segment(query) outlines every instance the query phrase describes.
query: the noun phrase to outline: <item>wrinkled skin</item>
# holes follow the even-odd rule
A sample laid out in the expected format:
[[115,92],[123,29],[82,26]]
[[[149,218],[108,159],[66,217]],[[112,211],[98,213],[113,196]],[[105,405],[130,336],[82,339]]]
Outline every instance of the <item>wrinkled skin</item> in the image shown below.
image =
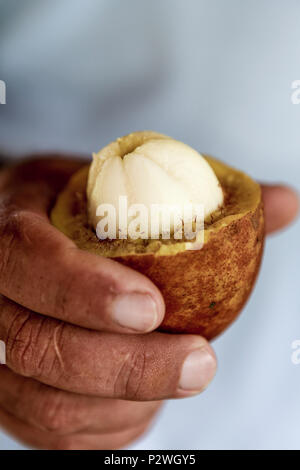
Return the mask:
[[[32,447],[47,449],[114,449],[126,446],[146,431],[164,399],[189,397],[195,393],[179,388],[180,371],[187,354],[196,349],[205,350],[211,359],[210,368],[203,377],[203,384],[197,392],[201,392],[214,375],[216,360],[212,349],[205,339],[194,335],[171,335],[149,331],[145,334],[121,326],[113,321],[110,307],[115,295],[126,292],[138,292],[150,296],[157,306],[158,316],[152,330],[158,327],[164,316],[164,301],[158,289],[143,275],[117,263],[82,251],[50,224],[48,214],[57,194],[62,188],[72,173],[80,167],[81,163],[71,159],[44,156],[4,170],[0,174],[0,339],[7,343],[7,366],[0,366],[0,425],[15,438]],[[282,186],[263,186],[267,233],[275,232],[290,223],[297,215],[298,201],[294,191]]]

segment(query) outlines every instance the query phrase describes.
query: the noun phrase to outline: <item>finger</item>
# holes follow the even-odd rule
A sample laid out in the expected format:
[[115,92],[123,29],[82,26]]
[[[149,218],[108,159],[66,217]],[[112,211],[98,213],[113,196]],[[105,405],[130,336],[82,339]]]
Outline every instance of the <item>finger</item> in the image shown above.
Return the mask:
[[31,207],[35,210],[44,213],[49,211],[53,204],[57,194],[66,184],[73,173],[78,170],[86,163],[86,159],[80,158],[75,159],[70,157],[55,155],[44,154],[42,159],[38,157],[26,159],[19,163],[3,168],[0,174],[0,179],[1,201],[11,203],[18,207],[30,209]]
[[29,183],[38,181],[43,182],[56,191],[62,189],[72,174],[88,163],[89,159],[83,155],[66,154],[45,152],[26,156],[22,160],[7,166],[1,171],[0,180],[5,187],[13,187],[14,189],[20,184],[22,185],[27,182]]
[[0,239],[0,288],[2,294],[20,304],[40,313],[88,328],[125,333],[138,332],[145,333],[158,327],[164,317],[164,302],[159,291],[150,280],[141,274],[112,260],[79,250],[74,244],[42,218],[30,212],[15,213]]
[[6,344],[6,359],[8,367],[18,373],[57,388],[77,393],[107,398],[119,398],[136,401],[157,400],[174,397],[182,397],[201,392],[212,379],[216,369],[216,360],[212,349],[204,338],[191,335],[169,335],[161,333],[155,333],[144,335],[119,335],[88,330],[41,316],[15,306],[11,301],[2,304],[0,320],[0,337]]
[[288,187],[280,185],[262,185],[262,191],[265,214],[265,229],[267,234],[269,234],[279,230],[287,226],[296,218],[299,211],[299,198],[296,191]]
[[141,426],[150,420],[161,406],[161,402],[134,402],[119,400],[103,399],[70,393],[56,389],[40,383],[38,381],[17,375],[3,365],[0,369],[0,407],[4,410],[31,427],[60,435],[65,435],[77,433],[83,434],[106,434],[125,431]]
[[0,408],[0,427],[19,441],[31,447],[48,450],[103,450],[118,449],[127,445],[143,434],[149,426],[150,422],[139,427],[117,433],[101,435],[81,434],[75,434],[63,436],[58,436],[54,433],[41,431],[33,428],[14,417]]
[[[46,208],[50,195],[40,190],[38,183],[31,183],[29,189],[21,184],[17,193],[10,195],[4,192],[2,196],[5,200],[0,207],[0,292],[16,302],[42,314],[89,328],[126,333],[138,332],[143,333],[151,331],[159,326],[163,319],[165,307],[161,293],[148,278],[137,272],[114,261],[79,250],[75,244],[51,225],[46,214]],[[40,202],[40,194],[44,195],[45,201]]]

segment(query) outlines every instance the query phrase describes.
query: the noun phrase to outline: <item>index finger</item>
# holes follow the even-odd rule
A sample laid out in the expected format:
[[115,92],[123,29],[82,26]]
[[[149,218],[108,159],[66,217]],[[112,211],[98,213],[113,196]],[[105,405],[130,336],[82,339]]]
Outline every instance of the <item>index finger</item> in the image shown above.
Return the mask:
[[52,195],[52,185],[43,179],[37,178],[31,181],[29,186],[21,179],[17,191],[7,190],[2,193],[3,202],[0,208],[0,293],[21,305],[42,314],[81,326],[98,330],[126,333],[151,331],[161,323],[164,315],[164,302],[158,288],[145,276],[112,260],[81,251],[74,243],[51,225],[47,213],[47,206]]

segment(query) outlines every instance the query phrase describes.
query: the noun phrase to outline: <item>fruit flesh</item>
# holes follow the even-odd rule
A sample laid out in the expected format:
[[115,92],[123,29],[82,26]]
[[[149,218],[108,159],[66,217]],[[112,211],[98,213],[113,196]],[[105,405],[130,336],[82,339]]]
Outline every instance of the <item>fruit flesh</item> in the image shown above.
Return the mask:
[[[107,154],[104,149],[93,156],[93,161],[90,167],[87,188],[89,221],[95,230],[101,218],[96,213],[97,208],[102,204],[110,204],[115,210],[111,217],[117,216],[117,229],[119,229],[119,197],[125,197],[128,205],[142,204],[150,215],[152,205],[163,205],[168,212],[171,224],[171,233],[174,233],[174,216],[177,211],[182,214],[184,205],[189,205],[201,204],[204,210],[204,217],[208,216],[223,204],[223,194],[221,186],[211,167],[202,155],[182,142],[158,134],[140,145],[137,138],[137,147],[132,151],[122,155],[120,151],[113,154]],[[185,218],[187,223],[194,221],[195,214],[191,213],[189,219]],[[150,236],[150,227],[149,225],[145,238]],[[157,233],[163,234],[161,224]]]

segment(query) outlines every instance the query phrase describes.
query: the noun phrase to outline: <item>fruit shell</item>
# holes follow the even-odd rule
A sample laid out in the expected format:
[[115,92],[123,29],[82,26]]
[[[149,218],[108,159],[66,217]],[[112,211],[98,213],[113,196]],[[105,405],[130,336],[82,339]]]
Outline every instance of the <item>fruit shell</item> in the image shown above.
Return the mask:
[[192,333],[199,334],[210,340],[220,334],[234,321],[246,302],[251,292],[258,272],[262,257],[264,233],[263,224],[262,205],[258,206],[256,210],[233,222],[219,231],[211,235],[208,241],[201,250],[179,252],[174,255],[156,256],[152,254],[147,254],[140,256],[133,255],[115,259],[128,266],[144,274],[152,280],[162,292],[166,305],[166,315],[160,329],[165,331],[177,333]]
[[[225,213],[206,227],[204,247],[199,250],[187,250],[184,243],[169,245],[162,244],[160,248],[154,252],[135,253],[131,252],[117,256],[113,255],[113,259],[142,273],[151,279],[162,292],[166,305],[166,314],[160,329],[167,332],[200,334],[209,340],[217,336],[229,326],[241,311],[251,292],[261,263],[264,241],[264,217],[260,186],[246,175],[210,157],[206,157],[216,173],[223,187],[229,196],[225,205]],[[88,167],[75,174],[64,191],[60,195],[51,215],[53,224],[70,238],[81,248],[103,256],[103,242],[99,241],[87,222],[86,191]]]

